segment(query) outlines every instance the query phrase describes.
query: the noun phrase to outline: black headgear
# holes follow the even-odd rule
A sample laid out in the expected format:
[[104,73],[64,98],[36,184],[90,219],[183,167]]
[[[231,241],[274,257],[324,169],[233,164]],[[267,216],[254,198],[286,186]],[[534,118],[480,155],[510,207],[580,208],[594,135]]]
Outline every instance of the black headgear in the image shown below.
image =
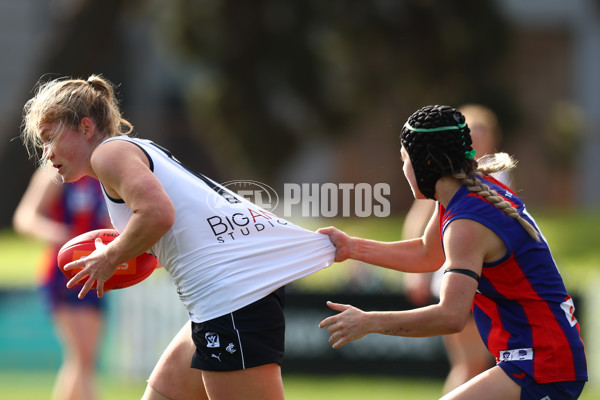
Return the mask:
[[462,114],[457,110],[448,106],[432,105],[421,108],[409,117],[401,132],[401,143],[409,155],[415,174],[418,188],[427,198],[434,199],[435,189],[435,184],[441,177],[461,171],[469,171],[475,152],[471,146],[472,142],[469,129]]

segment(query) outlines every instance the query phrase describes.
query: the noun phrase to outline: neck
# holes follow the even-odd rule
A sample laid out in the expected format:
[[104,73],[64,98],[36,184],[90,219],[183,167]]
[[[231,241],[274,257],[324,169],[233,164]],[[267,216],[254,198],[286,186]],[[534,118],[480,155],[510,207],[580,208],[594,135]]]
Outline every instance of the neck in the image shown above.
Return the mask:
[[456,178],[449,176],[444,176],[437,181],[436,184],[435,196],[436,200],[440,202],[444,207],[446,207],[454,195],[460,188],[462,185]]

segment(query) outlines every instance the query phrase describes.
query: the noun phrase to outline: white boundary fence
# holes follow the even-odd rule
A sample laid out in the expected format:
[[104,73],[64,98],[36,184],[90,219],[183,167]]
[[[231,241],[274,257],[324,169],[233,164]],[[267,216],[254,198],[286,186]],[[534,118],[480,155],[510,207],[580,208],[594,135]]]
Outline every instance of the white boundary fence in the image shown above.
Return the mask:
[[107,372],[114,374],[125,379],[146,379],[166,347],[185,322],[189,320],[187,312],[179,300],[175,287],[166,271],[159,269],[144,281],[134,286],[121,290],[116,290],[108,293],[106,298],[110,296],[106,335],[104,343],[105,347],[102,352],[103,362]]
[[[423,369],[432,372],[444,362],[443,349],[439,338],[402,338],[371,335],[356,345],[351,344],[338,351],[331,350],[326,333],[318,328],[318,321],[332,313],[324,306],[324,301],[336,295],[298,295],[292,292],[288,296],[286,307],[286,354],[283,367],[286,372],[305,372],[324,367],[331,373],[340,372],[355,372],[355,366],[361,366],[364,374],[364,368],[378,370],[384,363],[390,374],[404,374],[403,366],[407,360],[413,368],[421,362]],[[146,379],[162,353],[174,336],[188,320],[187,312],[179,300],[170,277],[164,270],[158,270],[143,282],[127,289],[110,292],[107,326],[101,362],[106,372],[124,379]],[[591,384],[597,385],[600,378],[600,341],[591,333],[600,330],[600,315],[597,311],[600,306],[600,292],[597,288],[600,278],[599,274],[590,278],[590,285],[581,288],[578,317],[583,321],[582,333],[585,341]],[[353,297],[350,301],[360,306],[360,298]]]
[[[187,312],[179,300],[170,277],[164,270],[157,270],[144,282],[123,290],[116,290],[109,293],[110,297],[106,336],[102,353],[102,361],[105,371],[122,379],[146,379],[164,350],[175,335],[188,320]],[[364,367],[379,371],[387,368],[392,374],[405,361],[410,360],[413,366],[420,362],[426,367],[444,360],[439,338],[401,338],[372,335],[357,344],[353,343],[340,350],[331,350],[326,331],[318,328],[318,322],[332,312],[325,306],[325,295],[308,295],[296,294],[292,292],[287,295],[286,308],[286,354],[283,367],[286,372],[303,372],[312,371],[319,365],[327,366],[330,373],[341,372],[364,371]],[[381,301],[390,300],[380,295],[375,295]],[[372,369],[369,363],[380,366]],[[354,296],[352,301],[360,301]]]

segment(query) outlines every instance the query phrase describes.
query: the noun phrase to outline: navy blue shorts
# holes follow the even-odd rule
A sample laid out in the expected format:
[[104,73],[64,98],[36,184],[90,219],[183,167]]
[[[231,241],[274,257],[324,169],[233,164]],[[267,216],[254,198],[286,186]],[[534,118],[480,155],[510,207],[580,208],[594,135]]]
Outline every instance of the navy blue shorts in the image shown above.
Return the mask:
[[59,266],[56,266],[56,270],[49,279],[41,288],[47,300],[49,306],[53,310],[60,306],[77,307],[88,307],[99,310],[103,308],[103,301],[97,297],[96,289],[91,289],[83,299],[79,299],[78,295],[82,288],[82,285],[77,285],[70,289],[65,286],[69,280],[63,273],[58,270]]
[[285,324],[283,311],[284,299],[284,287],[251,304],[233,312],[211,320],[200,323],[192,322],[192,338],[197,349],[192,357],[191,368],[209,371],[234,371],[274,363],[281,364],[284,352]]
[[538,400],[542,399],[561,400],[573,400],[578,399],[585,385],[585,381],[564,381],[545,383],[536,383],[533,378],[526,374],[512,363],[503,361],[498,364],[511,379],[521,386],[521,400]]

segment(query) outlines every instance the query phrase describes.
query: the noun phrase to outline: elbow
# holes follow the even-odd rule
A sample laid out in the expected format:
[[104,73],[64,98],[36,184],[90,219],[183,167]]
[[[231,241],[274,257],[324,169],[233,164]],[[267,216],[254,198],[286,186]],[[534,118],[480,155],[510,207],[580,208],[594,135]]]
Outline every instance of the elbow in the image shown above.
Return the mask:
[[175,211],[174,207],[171,202],[169,206],[162,208],[158,214],[156,219],[157,227],[157,231],[161,232],[164,234],[171,229],[175,222]]
[[164,210],[155,218],[155,231],[160,232],[161,236],[168,232],[175,223],[175,214],[174,210]]
[[461,313],[457,312],[449,312],[444,314],[442,331],[443,329],[444,333],[442,334],[452,334],[461,332],[464,328],[468,320],[470,314]]
[[14,215],[12,221],[12,226],[15,232],[22,234],[22,227],[20,221],[17,217],[18,216]]
[[173,203],[169,200],[167,201],[157,202],[152,207],[144,208],[138,210],[140,216],[144,221],[147,227],[151,227],[153,232],[159,237],[162,237],[165,233],[171,229],[175,222],[175,209]]
[[12,221],[12,225],[15,232],[22,235],[26,235],[30,233],[28,227],[31,226],[31,221],[30,223],[31,218],[27,218],[23,212],[17,211],[13,216]]
[[455,319],[450,319],[446,321],[444,328],[445,334],[452,334],[461,332],[464,328],[466,324],[466,322],[461,320]]

